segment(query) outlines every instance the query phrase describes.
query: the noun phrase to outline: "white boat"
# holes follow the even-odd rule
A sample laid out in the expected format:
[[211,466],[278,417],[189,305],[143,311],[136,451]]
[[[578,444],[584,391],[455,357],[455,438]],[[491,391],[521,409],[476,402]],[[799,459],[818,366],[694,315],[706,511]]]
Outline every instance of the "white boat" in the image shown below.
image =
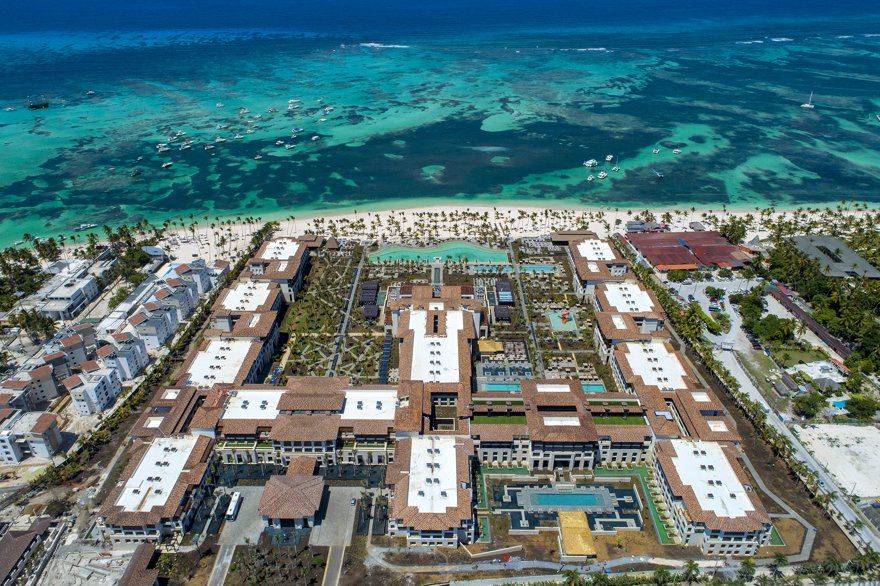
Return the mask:
[[316,136],[312,136],[311,139],[312,141],[316,141],[320,139],[320,136],[314,135]]
[[237,134],[234,135],[234,139],[242,139],[243,137],[243,135],[237,133]]
[[7,112],[11,112],[15,110],[15,108],[10,106],[9,106],[5,108],[6,113]]
[[297,134],[293,134],[292,133],[291,138],[295,138],[294,139],[298,137],[298,135]]
[[880,121],[880,114],[876,114],[878,115],[875,115],[878,121]]
[[612,169],[613,172],[617,172],[621,169],[620,168],[618,165],[618,160],[616,156],[615,159],[615,164],[613,168]]
[[594,181],[595,177],[593,175],[589,175],[587,178],[588,181],[590,182]]
[[612,161],[613,157],[614,156],[610,154],[605,157],[605,161],[608,162]]
[[173,162],[166,162],[162,164],[162,167],[163,169],[171,167],[173,164]]
[[673,152],[673,154],[681,154],[681,149],[674,149]]
[[297,146],[294,144],[285,144],[285,149],[289,150],[294,148]]
[[215,139],[215,143],[223,143],[227,141],[227,139],[219,136],[218,135]]
[[658,154],[660,153],[660,149],[658,148],[654,148],[652,152],[654,153],[652,154]]
[[250,134],[254,132],[254,129],[250,128],[245,131],[247,132],[245,133]]
[[324,122],[328,119],[321,117],[323,118],[319,118],[318,122]]
[[814,109],[814,105],[812,103],[813,92],[811,92],[809,99],[807,103],[801,104],[801,108],[808,109]]
[[250,112],[248,108],[244,107],[243,107],[238,110],[239,115],[246,115]]
[[189,143],[184,143],[179,146],[179,150],[182,150],[180,151],[191,149],[191,146],[193,146]]
[[206,144],[204,147],[205,150],[210,150],[214,149],[214,145],[210,144]]
[[267,109],[267,113],[275,113],[278,111],[277,108],[271,107]]
[[157,143],[156,147],[157,149],[162,148],[167,146],[167,144],[165,143]]
[[260,154],[256,154],[254,158],[255,160],[259,160],[263,158],[264,157]]
[[215,105],[216,108],[221,108],[223,107],[223,103],[221,102],[217,102]]
[[91,96],[95,95],[95,92],[92,90],[88,90],[86,93],[87,96]]
[[283,140],[276,140],[275,143],[276,146],[282,146],[285,144]]
[[597,165],[598,165],[598,161],[595,159],[591,159],[586,161],[582,164],[586,167],[591,168]]
[[598,179],[603,179],[607,177],[608,175],[606,172],[602,171],[598,174]]
[[162,147],[157,147],[157,152],[159,153],[166,152],[172,149],[169,148],[171,147],[165,146],[160,146]]

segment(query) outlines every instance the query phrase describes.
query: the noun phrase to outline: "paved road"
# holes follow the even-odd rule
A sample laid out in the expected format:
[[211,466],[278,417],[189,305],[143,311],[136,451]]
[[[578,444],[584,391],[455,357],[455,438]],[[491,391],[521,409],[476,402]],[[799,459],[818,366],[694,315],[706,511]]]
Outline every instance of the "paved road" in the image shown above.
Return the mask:
[[237,545],[252,544],[257,543],[263,530],[263,522],[258,510],[259,502],[264,490],[264,486],[238,486],[233,489],[242,493],[242,499],[238,514],[234,521],[225,521],[219,540],[220,548],[209,581],[209,586],[223,586]]
[[346,546],[334,546],[329,548],[325,572],[322,582],[322,586],[337,586],[341,573]]
[[209,579],[208,586],[223,586],[234,554],[235,545],[221,545],[211,575]]
[[332,486],[328,488],[329,496],[325,510],[319,512],[316,518],[320,519],[311,532],[309,542],[310,546],[330,546],[322,586],[336,586],[339,580],[343,563],[345,549],[351,543],[355,518],[356,507],[351,505],[351,499],[358,499],[363,489],[356,487]]

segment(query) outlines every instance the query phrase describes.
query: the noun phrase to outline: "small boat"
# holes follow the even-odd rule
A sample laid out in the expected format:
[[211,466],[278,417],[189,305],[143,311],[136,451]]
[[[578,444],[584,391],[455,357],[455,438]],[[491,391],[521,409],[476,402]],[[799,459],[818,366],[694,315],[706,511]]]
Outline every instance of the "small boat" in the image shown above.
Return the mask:
[[677,155],[677,154],[681,154],[681,149],[674,149],[672,152]]
[[180,151],[187,150],[191,149],[192,146],[191,143],[182,143],[181,145],[180,143],[179,149]]
[[322,117],[322,118],[319,119],[318,122],[324,122],[328,119]]
[[11,112],[15,110],[15,108],[11,106],[9,106],[5,108],[6,113],[7,112]]
[[[876,114],[878,115],[875,115],[879,123],[880,121],[880,114]],[[8,108],[7,111],[9,110]]]
[[34,102],[32,101],[28,103],[28,110],[38,110],[45,109],[49,107],[48,101],[42,101]]
[[225,105],[221,102],[217,102],[215,105],[216,108],[221,108]]
[[655,175],[658,180],[660,180],[664,179],[664,177],[663,173],[660,172],[655,169],[652,168],[651,170]]
[[598,161],[595,159],[591,159],[586,161],[583,163],[584,166],[590,168],[595,166],[598,165]]
[[267,113],[275,113],[278,111],[277,108],[271,107],[269,109],[268,107]]
[[244,107],[243,107],[238,110],[239,115],[246,115],[250,112],[248,108]]
[[613,157],[614,156],[610,154],[605,157],[605,161],[608,162],[612,161]]
[[161,146],[156,148],[158,153],[166,152],[171,150],[170,147],[166,146]]
[[285,149],[289,150],[294,148],[297,146],[294,144],[285,144]]
[[299,108],[299,104],[289,103],[287,108],[289,111],[292,110]]
[[259,160],[263,158],[263,155],[259,154],[258,154],[254,156],[255,161],[256,160]]
[[167,143],[157,143],[156,148],[159,149],[167,146]]
[[589,175],[587,178],[587,181],[591,182],[594,181],[595,177],[593,175]]
[[297,134],[293,134],[292,133],[291,138],[295,138],[294,139],[298,137],[298,135]]
[[204,147],[204,150],[211,150],[215,148],[214,145],[210,144],[206,144]]
[[615,159],[615,164],[613,168],[612,169],[613,172],[617,172],[621,169],[620,168],[618,165],[618,160],[616,156]]
[[91,229],[97,227],[97,224],[90,223],[88,224],[81,224],[74,228],[74,232],[79,232]]
[[283,140],[276,140],[275,142],[275,146],[282,146],[285,144]]
[[227,139],[219,136],[218,135],[215,139],[215,143],[223,143],[227,141]]
[[658,148],[654,148],[652,152],[654,153],[652,154],[658,154],[660,153],[660,149]]
[[217,124],[216,127],[217,130],[223,130],[228,128],[228,125],[226,124]]
[[603,171],[598,174],[598,179],[603,179],[607,177],[609,175],[605,172]]
[[134,169],[130,172],[130,176],[132,177],[136,177],[140,175],[141,175],[142,171],[139,169]]
[[254,129],[250,128],[246,130],[247,135],[248,134],[252,134],[254,131]]
[[92,90],[88,90],[86,93],[87,96],[91,96],[95,95],[95,92]]
[[237,133],[234,135],[234,139],[242,139],[243,137],[243,135]]
[[810,110],[814,109],[814,105],[812,103],[813,92],[811,92],[809,99],[807,103],[801,104],[801,108],[806,109],[810,109]]
[[320,136],[316,135],[314,136],[312,136],[311,139],[312,141],[316,141],[320,139]]
[[172,166],[173,166],[173,162],[164,162],[161,167],[164,169],[168,168]]

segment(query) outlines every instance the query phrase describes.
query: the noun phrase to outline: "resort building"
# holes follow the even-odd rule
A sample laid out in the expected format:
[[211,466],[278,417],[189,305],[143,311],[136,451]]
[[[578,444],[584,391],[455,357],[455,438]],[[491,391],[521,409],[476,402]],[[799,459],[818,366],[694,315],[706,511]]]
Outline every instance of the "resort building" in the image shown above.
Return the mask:
[[27,566],[29,561],[40,549],[42,544],[59,535],[59,524],[47,517],[36,519],[26,528],[12,527],[0,539],[0,585],[7,586],[18,583],[18,579]]
[[602,361],[606,363],[610,360],[614,350],[618,344],[630,342],[646,342],[659,341],[666,342],[671,341],[671,336],[664,323],[662,316],[658,314],[655,319],[645,319],[641,316],[634,317],[632,313],[606,312],[595,313],[594,324],[594,344]]
[[488,335],[488,328],[485,317],[485,307],[483,301],[477,297],[473,286],[461,286],[447,285],[439,286],[406,284],[400,287],[396,297],[389,300],[387,305],[391,315],[392,331],[398,331],[401,314],[409,310],[464,310],[469,311],[474,322],[474,329],[482,337]]
[[172,535],[179,536],[186,532],[199,506],[209,491],[211,483],[212,439],[200,436],[176,436],[158,438],[134,447],[129,464],[123,472],[120,480],[108,495],[99,513],[98,522],[103,535],[116,546],[133,548],[143,541],[161,542],[165,537]]
[[737,448],[719,443],[695,440],[674,439],[656,441],[654,452],[654,467],[664,500],[672,514],[680,542],[685,545],[698,545],[705,555],[750,556],[756,554],[759,547],[769,542],[771,531],[771,520],[737,459]]
[[44,412],[24,412],[20,410],[5,408],[0,408],[0,461],[4,464],[18,464],[30,456],[46,459],[51,458],[60,448],[62,440],[58,424],[58,416],[52,413]]
[[250,339],[224,338],[214,338],[205,340],[199,349],[191,354],[183,366],[183,374],[180,380],[181,385],[202,388],[209,388],[215,385],[228,385],[232,386],[259,382],[271,358],[271,353],[266,350],[261,342]]
[[597,314],[603,312],[623,314],[628,314],[633,320],[640,331],[649,333],[663,328],[665,323],[662,307],[653,292],[647,289],[640,283],[636,281],[627,281],[618,283],[613,282],[601,284],[595,287],[592,299],[594,309]]
[[129,318],[128,322],[134,329],[136,335],[144,341],[148,351],[155,352],[162,348],[174,335],[179,324],[177,311],[169,307],[161,308],[154,303],[148,302]]
[[319,509],[324,495],[324,479],[315,473],[316,459],[306,456],[300,456],[292,459],[284,475],[274,475],[270,477],[265,486],[259,505],[259,512],[267,528],[276,533],[283,533],[314,526],[315,522],[315,515]]
[[634,277],[630,269],[629,262],[623,258],[613,245],[608,241],[599,239],[595,234],[578,239],[569,240],[567,248],[568,257],[572,268],[574,291],[581,298],[592,295],[596,286],[604,283],[625,281]]
[[176,312],[178,322],[185,322],[193,312],[199,303],[199,299],[194,285],[190,285],[184,284],[180,279],[168,279],[165,283],[157,289],[150,300],[159,307],[170,309]]
[[115,333],[110,336],[110,343],[98,348],[96,354],[100,363],[106,367],[115,369],[123,381],[131,380],[138,376],[146,368],[150,360],[145,342],[129,333]]
[[210,320],[210,327],[205,333],[205,339],[224,338],[247,339],[259,341],[264,345],[264,352],[271,356],[274,352],[277,343],[279,322],[284,302],[280,288],[276,283],[266,282],[240,281],[223,292],[214,304]]
[[278,237],[265,242],[247,264],[247,274],[251,280],[273,282],[279,285],[285,300],[289,303],[295,300],[296,296],[302,285],[303,278],[309,267],[310,247],[316,244],[312,240],[306,241],[298,238]]
[[389,535],[394,536],[406,536],[408,545],[456,547],[460,543],[470,543],[475,539],[474,498],[471,467],[474,451],[473,441],[466,437],[445,435],[403,437],[397,441],[395,461],[387,467],[386,482],[391,494],[389,509]]
[[33,410],[48,403],[59,396],[61,390],[55,377],[53,365],[43,364],[38,366],[26,368],[18,371],[8,379],[0,383],[0,394],[10,394],[20,399],[16,403],[23,407]]
[[83,371],[65,379],[62,383],[70,394],[75,409],[78,414],[84,416],[102,412],[112,405],[122,390],[122,386],[117,370],[113,368],[102,367],[95,362],[83,364]]
[[210,271],[203,259],[197,259],[186,263],[171,263],[164,266],[162,270],[158,273],[159,277],[170,284],[176,280],[184,283],[192,287],[194,293],[197,298],[206,295],[213,287]]
[[612,372],[619,388],[625,392],[637,393],[645,389],[654,389],[662,391],[693,390],[702,388],[694,374],[686,364],[685,358],[675,350],[670,342],[653,340],[649,342],[626,342],[616,345],[611,362]]
[[52,276],[42,285],[38,291],[24,299],[19,304],[22,309],[34,309],[43,315],[54,320],[69,320],[76,316],[93,299],[98,296],[99,290],[96,278],[87,272],[92,262],[77,259],[73,260],[58,260],[45,270]]

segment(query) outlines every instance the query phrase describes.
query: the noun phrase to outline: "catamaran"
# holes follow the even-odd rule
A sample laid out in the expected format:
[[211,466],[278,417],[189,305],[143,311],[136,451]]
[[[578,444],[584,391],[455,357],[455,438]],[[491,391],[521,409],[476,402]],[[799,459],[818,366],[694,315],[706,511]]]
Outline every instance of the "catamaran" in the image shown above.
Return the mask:
[[807,103],[801,104],[801,108],[808,109],[814,109],[814,105],[812,103],[813,92],[811,92],[809,99]]

